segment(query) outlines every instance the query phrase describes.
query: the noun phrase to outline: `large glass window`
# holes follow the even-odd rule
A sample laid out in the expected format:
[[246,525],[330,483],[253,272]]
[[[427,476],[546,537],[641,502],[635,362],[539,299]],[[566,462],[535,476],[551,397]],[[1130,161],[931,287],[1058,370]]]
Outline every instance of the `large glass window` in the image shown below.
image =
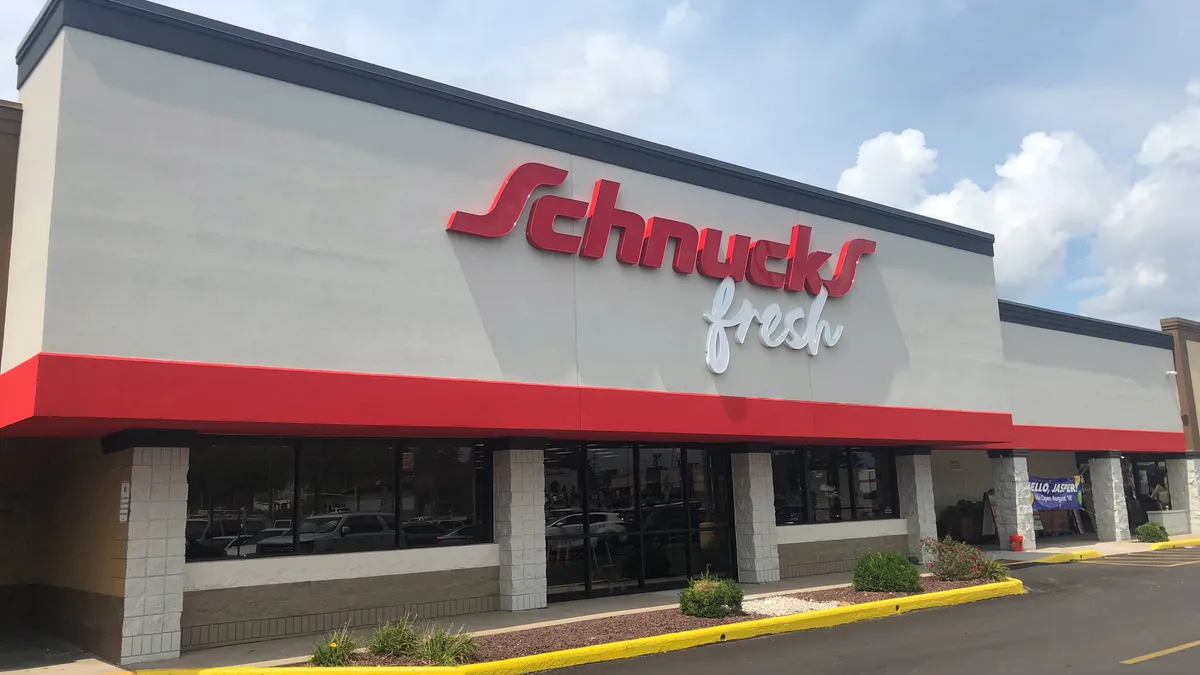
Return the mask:
[[190,560],[246,557],[254,553],[260,541],[289,531],[292,525],[294,489],[294,446],[289,444],[251,446],[239,445],[212,445],[191,454],[189,473],[188,509],[185,527],[186,557]]
[[491,459],[483,446],[445,441],[405,442],[322,439],[301,439],[277,444],[262,444],[215,441],[192,449],[189,473],[189,504],[186,531],[188,560],[280,555],[355,552],[487,542],[491,540]]
[[857,448],[798,447],[777,449],[773,453],[773,466],[776,520],[778,525],[836,522],[846,520],[863,520],[899,517],[895,479],[894,458],[889,451]]

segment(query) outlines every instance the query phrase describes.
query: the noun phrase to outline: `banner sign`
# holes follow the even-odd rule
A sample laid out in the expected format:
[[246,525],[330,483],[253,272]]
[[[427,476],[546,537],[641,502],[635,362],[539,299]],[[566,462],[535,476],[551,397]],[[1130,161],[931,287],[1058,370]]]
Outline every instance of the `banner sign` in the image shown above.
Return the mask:
[[1081,475],[1065,478],[1030,478],[1030,485],[1032,496],[1032,505],[1034,510],[1077,510],[1082,509]]

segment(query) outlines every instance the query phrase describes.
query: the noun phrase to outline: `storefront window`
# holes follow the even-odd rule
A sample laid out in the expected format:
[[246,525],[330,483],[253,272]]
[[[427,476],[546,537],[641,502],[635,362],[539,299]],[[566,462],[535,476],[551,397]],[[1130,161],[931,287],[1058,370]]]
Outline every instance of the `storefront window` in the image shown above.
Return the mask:
[[481,446],[443,441],[409,442],[303,439],[274,446],[213,443],[193,448],[189,476],[188,560],[357,552],[490,542],[491,471],[490,456]]
[[291,528],[295,447],[288,443],[275,446],[211,446],[191,455],[189,472],[188,515],[185,527],[187,560],[248,557],[253,554],[262,540],[282,534]]
[[898,517],[894,463],[894,459],[888,451],[878,450],[835,448],[800,448],[775,449],[773,456],[776,522],[780,525],[836,522],[846,520],[866,520]]

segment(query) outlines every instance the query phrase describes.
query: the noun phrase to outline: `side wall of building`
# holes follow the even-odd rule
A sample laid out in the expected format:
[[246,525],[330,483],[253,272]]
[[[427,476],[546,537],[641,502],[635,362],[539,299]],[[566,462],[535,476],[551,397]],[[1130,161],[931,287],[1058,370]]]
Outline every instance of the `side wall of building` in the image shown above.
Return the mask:
[[12,598],[22,626],[33,626],[63,637],[100,656],[114,660],[120,656],[125,594],[128,524],[120,522],[118,514],[122,483],[131,479],[131,460],[128,454],[102,454],[97,440],[46,440],[0,439],[0,538],[11,544],[0,567],[0,596]]

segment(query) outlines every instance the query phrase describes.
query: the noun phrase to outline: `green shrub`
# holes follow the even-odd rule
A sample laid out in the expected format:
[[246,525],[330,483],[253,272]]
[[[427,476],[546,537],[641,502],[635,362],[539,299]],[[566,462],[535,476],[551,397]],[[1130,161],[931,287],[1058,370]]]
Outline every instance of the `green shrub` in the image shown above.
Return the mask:
[[987,581],[994,582],[1004,581],[1010,578],[1010,570],[1003,562],[987,556],[983,556],[980,565],[979,578]]
[[927,566],[936,579],[943,581],[969,581],[976,580],[999,581],[1009,578],[1007,566],[983,553],[977,548],[968,544],[955,541],[948,536],[942,540],[927,538],[922,539],[923,550],[931,556],[931,561]]
[[897,592],[908,593],[921,591],[920,577],[916,567],[904,555],[894,552],[868,552],[859,557],[855,563],[852,574],[852,589],[861,592]]
[[1164,542],[1169,540],[1169,536],[1163,525],[1156,523],[1147,522],[1137,527],[1135,532],[1138,540],[1142,542],[1152,543],[1157,542]]
[[333,632],[317,644],[310,657],[312,665],[322,667],[338,667],[350,665],[352,655],[358,649],[358,644],[351,634],[348,625],[341,629]]
[[419,645],[416,655],[421,661],[429,665],[452,666],[471,662],[478,657],[480,649],[473,635],[460,630],[453,632],[439,627],[426,634]]
[[731,579],[718,578],[706,572],[700,577],[689,581],[689,587],[680,592],[680,612],[685,615],[706,618],[724,618],[742,613],[743,590]]
[[407,615],[397,621],[385,623],[377,628],[370,639],[369,647],[370,653],[381,656],[402,657],[411,657],[415,656],[421,643],[421,636],[419,635],[417,623]]

